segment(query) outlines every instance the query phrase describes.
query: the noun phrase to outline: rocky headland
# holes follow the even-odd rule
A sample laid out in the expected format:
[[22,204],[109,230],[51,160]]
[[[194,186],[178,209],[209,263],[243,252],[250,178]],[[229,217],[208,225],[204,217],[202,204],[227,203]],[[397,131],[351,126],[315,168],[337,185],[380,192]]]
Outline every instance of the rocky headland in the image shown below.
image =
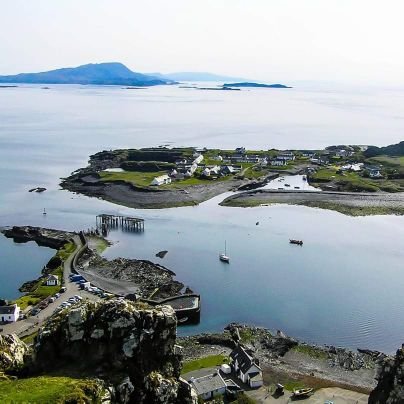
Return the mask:
[[[162,265],[146,260],[119,258],[112,260],[108,260],[100,256],[93,250],[87,249],[81,256],[77,263],[77,270],[84,276],[93,283],[100,286],[104,289],[120,295],[136,294],[139,298],[158,300],[181,295],[186,286],[182,283],[174,279],[175,273]],[[193,293],[190,288],[186,288],[185,293]]]
[[[40,331],[30,353],[25,344],[13,335],[0,337],[0,365],[2,371],[19,377],[6,382],[20,385],[39,378],[66,377],[90,380],[99,387],[90,391],[94,401],[73,399],[67,402],[161,403],[174,404],[198,403],[190,386],[180,378],[181,364],[181,351],[176,345],[176,327],[177,323],[174,310],[168,306],[152,307],[123,300],[110,300],[106,302],[83,302],[52,316]],[[66,402],[66,397],[60,397],[59,402]],[[85,390],[79,394],[89,393]],[[93,397],[97,391],[98,397]]]
[[1,230],[5,237],[12,238],[15,243],[25,243],[30,241],[34,241],[40,246],[48,247],[54,249],[60,249],[74,237],[77,233],[59,230],[42,228],[41,227],[25,226],[13,226]]

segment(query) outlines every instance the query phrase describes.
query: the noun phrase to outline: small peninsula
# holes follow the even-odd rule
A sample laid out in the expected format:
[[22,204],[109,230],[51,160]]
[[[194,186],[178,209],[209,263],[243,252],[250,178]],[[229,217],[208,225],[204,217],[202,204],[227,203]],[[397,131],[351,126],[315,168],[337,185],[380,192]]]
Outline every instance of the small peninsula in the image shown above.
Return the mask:
[[276,88],[281,89],[288,88],[292,88],[292,87],[281,84],[267,84],[251,82],[239,82],[237,83],[227,83],[223,84],[223,88],[230,88],[234,87],[239,88]]

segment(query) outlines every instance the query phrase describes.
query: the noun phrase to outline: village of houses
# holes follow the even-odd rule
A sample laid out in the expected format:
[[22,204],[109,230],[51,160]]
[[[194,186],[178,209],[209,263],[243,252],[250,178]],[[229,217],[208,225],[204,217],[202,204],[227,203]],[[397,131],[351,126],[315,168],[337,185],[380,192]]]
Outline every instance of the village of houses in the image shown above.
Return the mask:
[[[367,178],[378,179],[383,177],[381,165],[366,164],[356,159],[356,150],[351,146],[342,147],[332,147],[319,151],[309,151],[305,150],[295,151],[285,151],[251,152],[240,146],[233,151],[219,151],[216,155],[207,149],[195,149],[192,158],[182,158],[175,161],[175,168],[162,175],[154,177],[150,185],[155,186],[167,185],[175,181],[179,181],[194,177],[204,180],[215,180],[226,177],[241,175],[249,178],[248,168],[258,173],[254,177],[264,175],[272,171],[281,171],[297,168],[305,168],[309,174],[314,172],[320,167],[335,166],[338,171],[342,172],[347,171],[359,173],[366,173]],[[212,164],[207,164],[205,160],[208,160]],[[203,158],[208,155],[207,159]]]

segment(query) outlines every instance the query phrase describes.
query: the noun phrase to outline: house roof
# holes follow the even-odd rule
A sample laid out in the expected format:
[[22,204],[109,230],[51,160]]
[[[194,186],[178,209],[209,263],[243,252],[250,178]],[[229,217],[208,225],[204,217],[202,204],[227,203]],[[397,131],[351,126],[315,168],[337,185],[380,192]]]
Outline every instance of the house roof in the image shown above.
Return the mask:
[[216,373],[214,374],[205,376],[198,378],[191,379],[191,383],[197,392],[198,396],[204,394],[217,390],[221,388],[226,387],[226,384],[220,374]]
[[14,314],[17,309],[17,305],[13,305],[11,306],[0,306],[0,315],[3,314]]
[[53,274],[50,274],[47,279],[48,280],[54,280],[58,281],[59,279],[57,278],[59,277]]
[[237,360],[240,370],[245,374],[252,366],[256,366],[257,368],[261,370],[258,364],[256,363],[254,358],[246,352],[245,348],[240,345],[239,345],[231,352],[230,356],[233,361]]
[[250,381],[261,381],[263,380],[262,373],[260,372],[253,372],[249,374],[249,377]]

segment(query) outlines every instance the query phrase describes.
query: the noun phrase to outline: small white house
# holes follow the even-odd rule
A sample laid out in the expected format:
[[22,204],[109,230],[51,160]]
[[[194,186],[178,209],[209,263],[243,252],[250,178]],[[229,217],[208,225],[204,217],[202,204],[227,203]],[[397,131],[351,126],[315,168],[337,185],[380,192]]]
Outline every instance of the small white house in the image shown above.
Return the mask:
[[276,158],[276,159],[271,160],[270,162],[271,166],[282,166],[287,165],[287,161],[283,159]]
[[196,165],[201,163],[202,162],[204,158],[202,154],[198,154],[194,157],[196,157],[193,162],[193,164],[197,164]]
[[263,381],[262,370],[250,352],[248,352],[243,346],[239,345],[231,352],[230,357],[232,360],[231,365],[234,371],[238,377],[241,381],[247,384],[252,388],[257,388],[263,385]]
[[46,281],[46,285],[49,286],[55,286],[59,284],[59,281],[58,276],[52,274],[50,275],[49,275]]
[[167,175],[161,175],[163,176],[155,177],[151,183],[151,185],[155,185],[158,186],[168,184],[172,183],[171,182],[171,178]]
[[295,160],[295,155],[291,152],[281,152],[277,157],[277,159],[283,159],[281,160],[291,161]]
[[204,400],[208,400],[216,396],[225,394],[226,389],[226,383],[220,374],[217,371],[216,373],[209,375],[197,378],[191,378],[189,382],[196,391],[198,396]]
[[14,304],[15,305],[4,306],[0,306],[0,322],[15,322],[18,320],[20,313],[20,309],[18,305]]

